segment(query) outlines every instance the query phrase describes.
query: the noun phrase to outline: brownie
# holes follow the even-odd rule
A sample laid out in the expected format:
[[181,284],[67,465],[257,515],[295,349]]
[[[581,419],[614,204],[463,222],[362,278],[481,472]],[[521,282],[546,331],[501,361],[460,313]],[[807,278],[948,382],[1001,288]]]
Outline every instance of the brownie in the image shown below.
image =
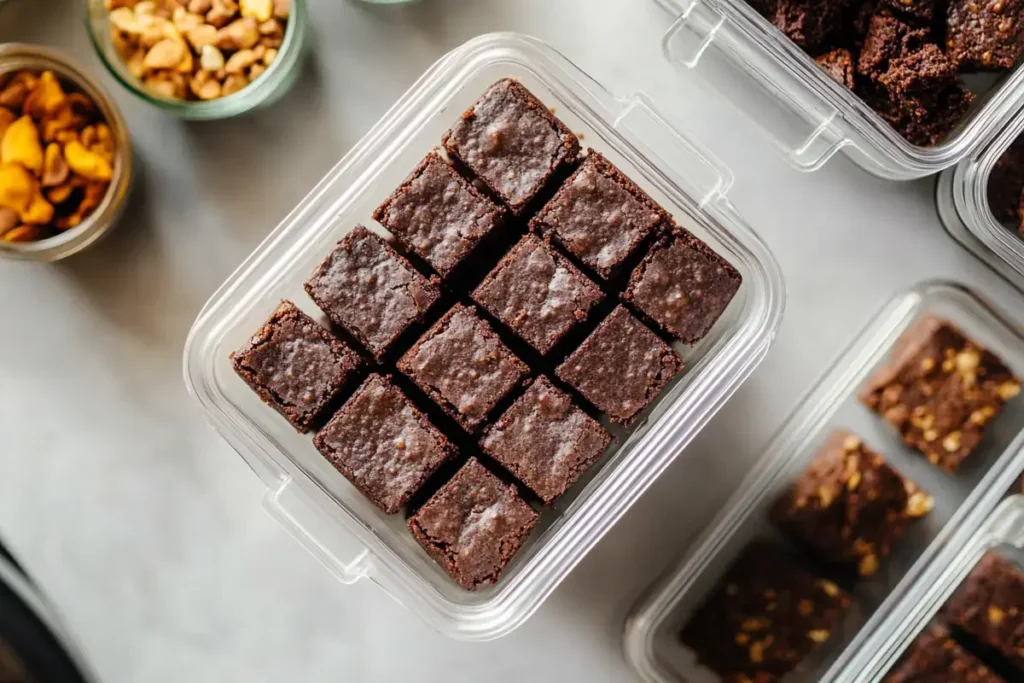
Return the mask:
[[422,258],[445,278],[465,260],[482,239],[497,229],[503,221],[503,210],[479,192],[436,153],[430,152],[420,163],[398,189],[375,210],[373,218],[395,235],[398,240]]
[[844,48],[837,48],[815,58],[816,63],[837,82],[852,90],[855,86],[855,69],[850,51]]
[[936,0],[878,0],[881,5],[886,6],[891,10],[921,25],[930,25],[935,14],[936,4]]
[[1024,573],[1016,566],[992,551],[986,553],[943,607],[941,613],[943,619],[952,626],[959,627],[979,641],[996,649],[1017,667],[1024,667]]
[[410,350],[406,352],[398,362],[398,368],[436,401],[439,406],[470,432],[474,431],[485,419],[498,402],[524,380],[530,369],[510,351],[486,322],[470,307],[456,305],[425,333]]
[[731,682],[775,683],[791,672],[809,655],[830,637],[852,600],[836,584],[808,573],[788,553],[777,546],[759,540],[750,545],[726,573],[721,582],[683,628],[680,639],[697,654],[698,661]]
[[974,94],[967,90],[957,83],[939,91],[928,101],[932,104],[923,104],[915,101],[905,102],[887,102],[876,109],[893,128],[911,143],[920,146],[934,146],[944,141],[964,117],[975,98]]
[[809,465],[776,504],[772,512],[772,519],[780,528],[814,551],[821,560],[844,570],[854,570],[861,577],[873,575],[896,541],[903,536],[911,521],[927,514],[933,507],[932,498],[890,466],[880,455],[864,445],[860,438],[846,431],[837,431],[830,436]]
[[946,628],[934,626],[917,637],[897,667],[886,676],[883,683],[1005,683],[1004,679],[994,673],[972,654],[961,647],[951,638]]
[[825,46],[831,39],[842,31],[844,19],[850,4],[849,0],[777,0],[772,20],[773,24],[799,46],[812,53]]
[[946,53],[961,70],[1009,70],[1014,66],[1024,46],[1024,24],[1021,20],[1024,13],[1024,0],[949,0],[946,11]]
[[542,354],[546,353],[578,323],[585,320],[589,312],[603,297],[601,290],[565,258],[535,236],[527,235],[504,257],[472,294],[473,300],[511,329]]
[[672,236],[663,239],[653,246],[634,271],[624,297],[669,335],[686,343],[695,343],[705,336],[724,311],[740,287],[742,279],[739,273],[723,258],[702,241],[678,227]]
[[902,20],[886,9],[881,9],[871,16],[862,48],[857,61],[857,74],[873,82],[888,71],[890,62],[920,49],[929,41],[929,29],[914,26]]
[[464,589],[474,590],[497,581],[537,522],[539,516],[519,495],[514,486],[505,484],[474,458],[470,458],[457,474],[408,520],[412,534],[434,560]]
[[300,432],[308,432],[323,414],[328,405],[340,392],[360,364],[359,356],[289,301],[283,301],[264,324],[239,350],[230,354],[235,371],[260,397],[263,402],[277,410]]
[[660,225],[669,220],[668,214],[642,190],[599,153],[590,150],[587,158],[531,222],[534,229],[549,237],[605,279],[610,278],[640,244]]
[[334,323],[356,338],[378,359],[382,358],[400,336],[414,323],[422,320],[423,316],[440,297],[437,278],[427,280],[381,238],[362,226],[356,226],[335,248],[319,266],[305,285],[305,290]]
[[600,424],[574,405],[568,395],[554,387],[547,378],[539,377],[529,388],[485,433],[480,445],[485,452],[499,462],[532,490],[547,504],[551,504],[576,482],[585,471],[604,453],[613,438]]
[[1018,222],[1021,217],[1020,209],[1022,193],[1024,189],[1024,137],[1018,137],[997,160],[991,169],[986,189],[990,209],[997,220]]
[[455,449],[444,435],[422,414],[416,409],[402,391],[377,374],[371,374],[356,392],[314,438],[314,445],[329,462],[375,504],[388,514],[396,513],[438,468],[455,454]]
[[921,452],[930,462],[954,472],[979,444],[987,426],[1006,402],[1020,392],[1020,382],[997,356],[964,336],[958,328],[949,322],[929,316],[920,320],[905,332],[897,344],[892,358],[867,384],[861,394],[862,401],[894,426],[907,444]]
[[615,309],[557,369],[556,374],[615,422],[629,426],[640,412],[651,403],[662,390],[683,367],[683,361],[674,350],[620,305]]
[[[937,45],[929,43],[915,50],[911,50],[890,60],[887,70],[878,75],[878,83],[893,101],[903,101],[905,105],[927,110],[934,104],[936,97],[946,89],[958,84],[956,67],[942,52]],[[926,115],[927,111],[915,113],[919,117]]]
[[520,215],[552,179],[567,171],[577,160],[580,150],[579,140],[544,104],[515,79],[507,78],[494,83],[443,137],[443,144],[448,154],[463,165],[478,178],[516,215]]

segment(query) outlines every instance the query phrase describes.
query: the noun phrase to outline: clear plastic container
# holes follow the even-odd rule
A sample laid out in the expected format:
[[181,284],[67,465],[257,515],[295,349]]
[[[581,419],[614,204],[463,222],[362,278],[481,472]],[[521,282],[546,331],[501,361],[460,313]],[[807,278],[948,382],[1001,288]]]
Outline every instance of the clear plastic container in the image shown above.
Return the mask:
[[888,647],[897,627],[916,614],[921,588],[938,562],[972,538],[1024,469],[1024,400],[1011,401],[991,425],[979,448],[954,475],[947,474],[904,446],[894,429],[857,401],[857,390],[888,357],[901,333],[924,316],[938,316],[958,324],[966,334],[998,354],[1019,377],[1024,371],[1024,338],[1017,327],[962,286],[943,282],[926,282],[892,299],[813,387],[773,439],[742,485],[673,569],[640,599],[627,621],[624,646],[627,659],[643,681],[704,683],[719,680],[708,670],[697,665],[695,655],[678,639],[682,627],[742,550],[755,537],[782,537],[768,521],[769,509],[807,465],[825,439],[837,428],[848,428],[934,497],[935,507],[926,517],[913,523],[874,576],[859,582],[853,591],[854,604],[839,628],[798,674],[786,678],[786,683],[866,683],[864,663],[883,647]]
[[664,52],[671,62],[691,69],[758,127],[798,170],[815,171],[839,150],[870,173],[887,179],[906,180],[927,176],[954,165],[992,137],[1016,109],[1024,89],[1024,70],[1018,69],[980,96],[966,119],[943,144],[931,148],[910,144],[855,94],[832,79],[806,53],[742,0],[655,0],[675,19],[663,39]]
[[[345,584],[368,578],[447,635],[470,641],[503,637],[528,618],[580,560],[677,455],[762,359],[780,322],[784,299],[782,276],[772,254],[735,212],[725,195],[732,181],[729,172],[665,121],[643,94],[617,98],[545,43],[514,34],[490,34],[470,41],[435,64],[221,287],[199,315],[184,349],[186,383],[218,430],[267,484],[266,508]],[[260,325],[281,297],[289,298],[313,314],[316,309],[301,290],[303,281],[334,243],[357,223],[367,223],[375,206],[391,192],[466,108],[494,81],[509,76],[519,79],[589,144],[608,156],[686,226],[734,264],[744,281],[733,302],[708,336],[694,347],[680,348],[688,368],[632,431],[619,431],[619,444],[542,519],[497,585],[478,592],[463,591],[414,542],[401,515],[385,516],[319,455],[307,437],[299,436],[235,376],[228,357]]]
[[1024,131],[1024,110],[1019,110],[995,138],[953,168],[942,173],[938,179],[936,197],[939,216],[946,229],[953,238],[984,262],[1020,289],[1024,290],[1024,238],[1015,230],[1001,223],[994,215],[989,205],[987,190],[990,174],[995,164],[1007,149]]

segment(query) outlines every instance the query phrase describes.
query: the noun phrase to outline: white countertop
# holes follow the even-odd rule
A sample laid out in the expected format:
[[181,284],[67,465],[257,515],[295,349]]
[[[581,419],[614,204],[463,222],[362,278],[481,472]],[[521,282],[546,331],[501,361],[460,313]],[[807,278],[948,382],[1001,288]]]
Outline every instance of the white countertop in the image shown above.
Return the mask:
[[[262,112],[232,121],[191,125],[164,117],[103,78],[125,111],[142,166],[128,214],[107,242],[53,267],[0,261],[0,533],[62,611],[103,681],[121,683],[260,681],[622,681],[631,678],[620,652],[623,618],[638,595],[678,554],[724,500],[762,445],[828,363],[892,293],[926,278],[955,278],[976,287],[1023,320],[1024,299],[948,238],[937,221],[931,180],[902,184],[876,180],[840,158],[810,176],[791,171],[739,116],[661,59],[659,39],[669,20],[651,0],[428,0],[406,8],[373,7],[348,0],[311,0],[312,56],[298,85],[285,100]],[[591,553],[526,625],[505,639],[481,645],[451,641],[435,633],[369,582],[342,587],[260,509],[261,482],[204,422],[181,380],[181,348],[192,320],[213,290],[435,59],[473,36],[495,30],[515,30],[545,39],[618,94],[643,89],[734,170],[737,181],[729,196],[775,251],[787,278],[788,308],[778,339],[763,364],[689,448]],[[0,42],[15,40],[59,45],[102,73],[84,31],[81,0],[17,0],[0,10]]]

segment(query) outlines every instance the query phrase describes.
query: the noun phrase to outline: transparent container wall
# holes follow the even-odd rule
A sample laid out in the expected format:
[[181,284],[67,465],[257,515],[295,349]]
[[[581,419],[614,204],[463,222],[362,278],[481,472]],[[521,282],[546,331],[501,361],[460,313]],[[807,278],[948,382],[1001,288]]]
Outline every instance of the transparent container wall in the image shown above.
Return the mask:
[[957,163],[994,135],[1016,109],[1024,87],[1024,70],[1018,69],[994,85],[986,83],[965,121],[938,147],[923,147],[910,144],[855,94],[832,79],[807,54],[742,0],[656,0],[666,11],[672,23],[663,39],[664,53],[671,62],[691,70],[743,114],[798,170],[815,171],[840,150],[874,176],[897,180],[908,180],[936,173]]
[[857,390],[889,356],[899,335],[923,316],[936,316],[955,322],[970,337],[998,354],[1019,377],[1024,371],[1024,339],[1014,326],[961,286],[939,282],[923,284],[891,301],[843,354],[803,400],[772,441],[747,479],[715,520],[687,552],[680,565],[643,599],[627,623],[626,656],[644,681],[716,682],[719,678],[697,664],[694,654],[678,640],[681,628],[712,591],[744,547],[756,537],[783,538],[767,521],[771,506],[806,467],[826,438],[838,428],[851,429],[893,466],[934,496],[935,506],[929,515],[912,523],[874,577],[859,581],[851,592],[856,603],[839,629],[796,674],[786,678],[786,683],[860,681],[846,672],[858,672],[854,659],[868,637],[877,632],[888,619],[906,607],[902,600],[920,572],[961,530],[977,530],[981,515],[987,514],[1003,496],[1024,463],[1024,400],[1011,401],[991,425],[979,448],[955,474],[947,474],[904,445],[895,431],[858,401]]
[[[783,291],[779,269],[767,249],[734,212],[723,194],[731,182],[728,172],[669,125],[643,95],[616,98],[548,46],[520,35],[498,34],[477,38],[438,62],[215,294],[196,322],[186,347],[186,380],[214,425],[268,484],[267,508],[344,583],[369,577],[445,633],[463,639],[487,639],[506,634],[527,618],[590,548],[671,461],[763,357],[782,315]],[[410,535],[403,515],[384,516],[315,450],[309,437],[297,434],[236,376],[227,357],[256,330],[281,298],[291,299],[311,314],[319,314],[301,284],[341,237],[358,223],[369,223],[374,208],[399,185],[420,159],[439,142],[444,132],[494,81],[509,76],[519,79],[590,145],[605,154],[688,228],[730,261],[744,276],[740,291],[709,335],[694,347],[679,347],[687,368],[632,431],[618,430],[619,442],[542,520],[496,586],[475,593],[462,590],[428,557]]]

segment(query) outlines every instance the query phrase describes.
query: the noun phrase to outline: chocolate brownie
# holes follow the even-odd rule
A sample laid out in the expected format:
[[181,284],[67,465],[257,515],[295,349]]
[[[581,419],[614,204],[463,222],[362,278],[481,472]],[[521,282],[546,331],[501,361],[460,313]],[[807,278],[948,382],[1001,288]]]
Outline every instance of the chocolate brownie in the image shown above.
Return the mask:
[[576,162],[580,151],[579,139],[517,80],[507,78],[494,83],[443,137],[443,144],[448,154],[462,164],[478,178],[517,215],[521,214],[552,179],[558,176]]
[[585,320],[589,312],[603,297],[601,290],[565,258],[535,236],[527,235],[504,257],[472,294],[473,300],[511,329],[542,354],[546,353],[578,323]]
[[949,0],[946,11],[946,53],[960,70],[1008,70],[1014,66],[1024,46],[1024,0]]
[[920,49],[929,41],[929,29],[916,27],[898,18],[888,10],[882,9],[871,16],[862,48],[857,61],[857,74],[874,82],[889,69],[890,62]]
[[982,643],[992,646],[1018,667],[1024,667],[1024,571],[994,552],[986,553],[943,607],[941,613],[943,619],[952,626],[959,627]]
[[417,342],[398,362],[398,368],[436,401],[438,405],[470,432],[474,431],[487,417],[496,404],[525,379],[530,369],[510,351],[486,322],[470,307],[456,305],[421,337]]
[[437,278],[428,280],[379,237],[362,226],[356,226],[335,248],[319,266],[305,285],[305,290],[331,320],[361,342],[378,360],[389,350],[399,336],[424,315],[440,296]]
[[492,426],[488,427],[480,444],[484,451],[499,462],[537,494],[547,504],[551,504],[576,482],[579,478],[604,452],[611,441],[611,436],[600,424],[574,405],[568,395],[554,387],[547,378],[539,377],[529,388]]
[[358,356],[315,321],[289,301],[283,301],[264,324],[238,351],[230,354],[235,371],[259,395],[263,402],[277,410],[300,432],[307,432],[322,415],[330,402],[337,396],[360,364]]
[[878,84],[886,91],[891,101],[902,101],[905,107],[910,106],[925,110],[914,114],[919,118],[925,116],[930,108],[935,104],[935,98],[946,89],[958,85],[956,66],[945,56],[937,45],[930,43],[891,59],[886,70],[877,76]]
[[916,22],[922,25],[929,25],[935,14],[936,0],[878,0],[880,4],[886,6],[898,14],[903,15]]
[[903,536],[910,522],[927,514],[933,507],[932,497],[887,464],[881,456],[863,444],[860,438],[846,431],[837,431],[830,436],[810,464],[773,508],[772,519],[780,528],[813,550],[825,562],[846,569],[855,570],[862,577],[873,575],[896,541]]
[[954,472],[979,444],[987,426],[1006,402],[1020,392],[1020,382],[997,356],[969,339],[953,323],[927,316],[907,330],[897,344],[892,359],[868,382],[861,395],[862,402],[896,427],[906,444],[920,451],[930,462]]
[[987,195],[990,209],[997,220],[1018,222],[1021,218],[1020,207],[1021,197],[1024,190],[1024,137],[1018,137],[999,158],[992,167],[987,184]]
[[911,143],[920,146],[933,146],[942,143],[962,120],[975,98],[974,94],[967,90],[957,83],[934,94],[927,105],[913,100],[892,102],[888,101],[876,106],[876,110],[895,130]]
[[437,469],[455,454],[455,449],[444,435],[416,409],[402,391],[377,374],[371,374],[358,390],[314,438],[314,445],[333,466],[388,515],[397,512]]
[[724,311],[740,287],[742,279],[739,273],[723,258],[702,241],[681,228],[676,228],[672,236],[663,239],[650,250],[632,274],[629,286],[624,296],[668,334],[686,343],[695,343],[705,336]]
[[772,19],[774,25],[798,45],[812,53],[825,46],[831,38],[841,33],[844,19],[850,4],[849,0],[777,0],[774,15]]
[[557,369],[557,376],[578,391],[590,402],[614,421],[627,426],[632,423],[640,412],[652,402],[663,389],[683,368],[683,361],[675,351],[620,305],[615,309]]
[[531,226],[560,245],[603,278],[611,277],[636,248],[660,225],[669,222],[668,214],[642,190],[599,153],[589,150],[588,157],[533,220]]
[[457,474],[408,520],[412,534],[434,560],[464,589],[474,590],[497,581],[537,522],[539,516],[519,495],[514,486],[505,484],[475,459],[471,457]]
[[398,189],[375,210],[373,217],[395,235],[397,239],[421,257],[443,277],[447,277],[457,266],[463,262],[484,237],[496,230],[502,223],[503,211],[451,168],[438,154],[431,152],[420,163]]
[[850,51],[844,48],[837,48],[815,58],[816,63],[824,69],[834,80],[852,90],[855,86],[855,69]]
[[898,666],[886,676],[883,683],[1005,683],[1004,679],[994,673],[984,664],[973,655],[959,646],[950,636],[946,629],[938,626],[934,626],[916,638]]
[[695,652],[699,662],[721,675],[725,681],[775,683],[791,672],[818,647],[827,641],[852,601],[836,584],[808,573],[786,552],[777,546],[764,542],[755,542],[747,548],[725,575],[722,581],[682,629],[681,640]]

